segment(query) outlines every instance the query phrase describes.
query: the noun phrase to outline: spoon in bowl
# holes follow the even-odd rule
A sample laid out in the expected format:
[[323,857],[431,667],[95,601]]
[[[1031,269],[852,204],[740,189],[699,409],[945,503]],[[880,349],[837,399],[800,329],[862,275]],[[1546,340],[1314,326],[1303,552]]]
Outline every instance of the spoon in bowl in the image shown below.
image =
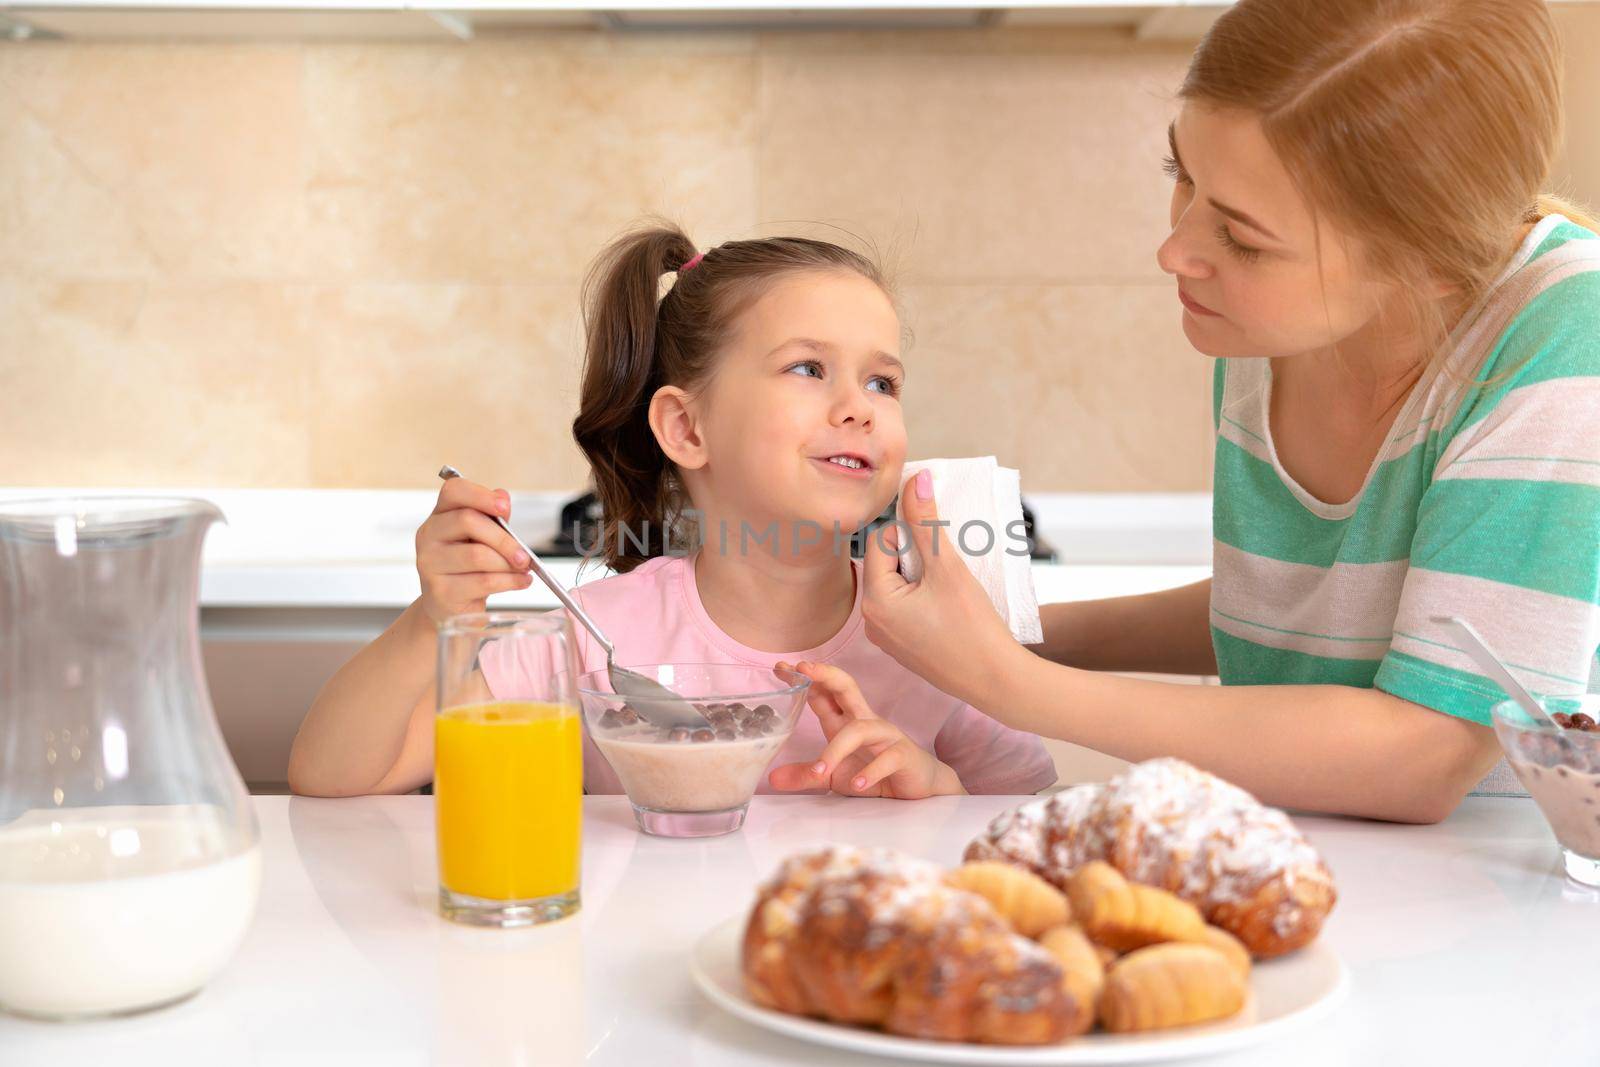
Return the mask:
[[1520,684],[1469,623],[1457,616],[1435,616],[1430,620],[1447,628],[1462,642],[1465,651],[1489,677],[1495,681],[1536,722],[1557,732],[1562,729],[1535,698]]
[[[606,653],[609,679],[615,693],[625,698],[641,717],[657,727],[670,730],[675,727],[711,728],[710,721],[692,703],[648,676],[619,666],[615,661],[614,645],[539,558],[512,530],[502,517],[493,514],[492,518],[528,557],[531,572],[547,586],[574,619],[586,628]],[[439,470],[439,477],[444,481],[463,476],[455,467],[445,465]]]

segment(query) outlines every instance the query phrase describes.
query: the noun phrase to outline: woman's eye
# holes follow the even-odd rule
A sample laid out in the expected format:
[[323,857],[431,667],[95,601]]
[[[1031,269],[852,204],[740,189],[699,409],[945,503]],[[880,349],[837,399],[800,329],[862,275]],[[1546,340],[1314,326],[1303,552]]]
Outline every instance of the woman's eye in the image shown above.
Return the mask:
[[1190,178],[1182,166],[1174,156],[1168,155],[1163,158],[1162,169],[1169,178],[1180,184],[1190,184]]
[[808,376],[813,375],[819,378],[823,376],[823,368],[819,361],[809,360],[793,365],[787,369],[786,373],[793,373],[797,371],[806,371]]
[[1231,253],[1244,262],[1254,262],[1261,254],[1260,249],[1242,244],[1235,239],[1225,223],[1217,227],[1217,237],[1219,241]]
[[901,387],[898,380],[885,376],[876,376],[868,381],[869,391],[876,387],[878,392],[891,397],[899,396]]

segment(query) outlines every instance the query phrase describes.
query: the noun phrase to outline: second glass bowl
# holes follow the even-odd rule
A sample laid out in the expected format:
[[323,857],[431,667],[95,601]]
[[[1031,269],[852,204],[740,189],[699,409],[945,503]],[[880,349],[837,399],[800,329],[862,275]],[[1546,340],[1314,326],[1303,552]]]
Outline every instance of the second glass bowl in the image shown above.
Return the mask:
[[1494,729],[1512,767],[1540,809],[1563,850],[1566,874],[1585,886],[1600,886],[1600,732],[1592,727],[1600,717],[1600,696],[1547,699],[1541,702],[1549,713],[1571,715],[1588,728],[1553,729],[1535,721],[1513,700],[1494,706],[1492,713]]

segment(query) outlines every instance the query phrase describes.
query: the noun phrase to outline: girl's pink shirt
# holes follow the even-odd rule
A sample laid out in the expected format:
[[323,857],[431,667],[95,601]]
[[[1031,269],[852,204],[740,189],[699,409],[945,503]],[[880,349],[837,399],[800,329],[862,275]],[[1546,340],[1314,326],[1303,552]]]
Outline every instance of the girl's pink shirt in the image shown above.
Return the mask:
[[[867,639],[862,618],[862,572],[855,562],[855,601],[847,622],[831,639],[816,648],[776,653],[753,649],[732,639],[713,623],[699,599],[692,557],[670,556],[651,559],[630,572],[576,587],[574,598],[623,653],[622,663],[727,663],[771,667],[780,661],[811,661],[835,665],[854,677],[873,712],[897,725],[909,738],[953,768],[968,793],[1030,794],[1047,787],[1056,781],[1053,763],[1038,736],[1006,727],[912,673]],[[480,667],[491,691],[499,700],[529,692],[528,685],[549,678],[554,666],[539,656],[490,643],[480,654]],[[826,742],[818,720],[807,710],[772,765],[816,761]],[[584,790],[590,794],[623,792],[620,782],[586,732],[584,740]],[[582,672],[605,668],[605,653],[583,627],[573,624]],[[758,792],[775,793],[764,777]]]

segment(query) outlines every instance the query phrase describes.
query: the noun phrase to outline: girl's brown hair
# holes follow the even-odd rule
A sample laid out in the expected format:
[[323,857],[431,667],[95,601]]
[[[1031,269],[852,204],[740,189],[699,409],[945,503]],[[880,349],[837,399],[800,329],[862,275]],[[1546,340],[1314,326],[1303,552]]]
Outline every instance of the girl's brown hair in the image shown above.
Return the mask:
[[[1573,204],[1542,192],[1561,136],[1560,47],[1544,0],[1240,0],[1219,18],[1199,45],[1179,93],[1181,98],[1256,113],[1270,142],[1310,202],[1360,242],[1368,267],[1393,280],[1433,279],[1452,288],[1463,311],[1488,289],[1508,260],[1523,226],[1556,211],[1593,230],[1600,226]],[[1439,302],[1417,293],[1414,309],[1430,348],[1442,341],[1449,324]]]
[[[586,347],[579,412],[573,423],[573,436],[588,458],[603,512],[599,557],[618,572],[628,572],[682,538],[679,523],[688,502],[675,469],[659,446],[647,419],[650,402],[660,387],[672,385],[692,392],[706,381],[737,317],[778,279],[791,274],[849,271],[889,291],[881,270],[865,256],[831,243],[793,237],[732,241],[698,255],[693,242],[675,225],[657,224],[623,235],[602,252],[586,276],[583,295]],[[662,281],[672,275],[670,288],[660,296]]]

